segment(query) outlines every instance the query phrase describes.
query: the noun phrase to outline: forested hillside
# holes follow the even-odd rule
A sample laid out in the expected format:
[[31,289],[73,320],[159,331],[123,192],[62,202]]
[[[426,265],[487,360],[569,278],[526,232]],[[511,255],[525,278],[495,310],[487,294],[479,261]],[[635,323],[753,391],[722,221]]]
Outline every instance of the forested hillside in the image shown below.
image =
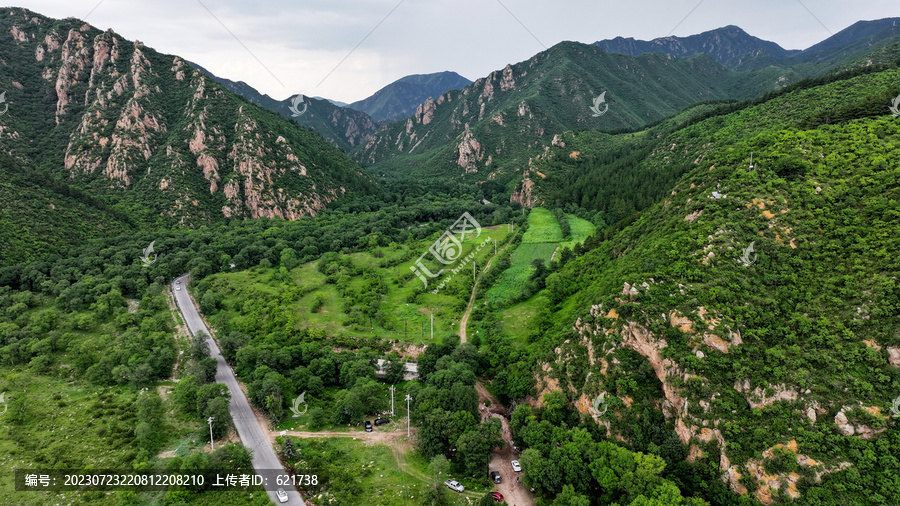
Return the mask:
[[[607,153],[603,156],[636,157],[631,149],[642,149],[655,132],[639,132],[648,126],[667,121],[699,103],[720,100],[749,100],[778,90],[807,78],[817,78],[826,73],[894,62],[898,35],[890,19],[857,23],[804,53],[777,52],[777,46],[750,36],[734,26],[683,39],[669,38],[654,52],[634,49],[639,55],[608,53],[594,45],[562,42],[524,62],[508,65],[458,92],[449,92],[422,104],[408,120],[383,125],[368,142],[353,151],[353,156],[375,173],[460,178],[480,182],[488,199],[503,198],[513,192],[515,200],[531,206],[535,201],[518,193],[521,177],[533,177],[534,160],[565,131],[589,131],[593,134],[637,131],[636,138],[627,141],[628,146],[618,146],[624,138],[616,137],[616,155]],[[630,176],[644,185],[668,186],[673,179],[647,181],[644,177]],[[730,62],[728,69],[712,58]],[[773,58],[767,51],[776,52],[780,58]]]
[[[532,159],[513,195],[513,199],[526,205],[576,206],[600,212],[604,224],[613,224],[633,216],[655,202],[674,185],[678,178],[701,160],[708,148],[700,147],[692,140],[684,150],[685,140],[703,138],[691,125],[746,110],[763,103],[782,103],[775,125],[807,128],[862,117],[884,115],[894,96],[891,87],[884,83],[877,87],[849,88],[845,97],[832,97],[825,106],[807,98],[801,91],[894,67],[900,46],[896,45],[872,55],[873,62],[800,82],[750,101],[740,102],[712,102],[699,104],[669,118],[650,128],[633,133],[609,134],[593,131],[568,132],[554,138],[544,152]],[[744,136],[773,128],[773,121],[768,118],[757,123],[749,122],[745,125]],[[796,100],[796,104],[786,106],[786,100]]]
[[[608,412],[592,416],[604,431],[637,450],[664,455],[671,471],[684,459],[716,470],[731,490],[768,504],[796,499],[802,504],[893,504],[900,468],[893,457],[900,445],[890,408],[900,392],[900,337],[898,329],[897,238],[896,160],[900,152],[900,122],[888,111],[900,74],[896,67],[884,71],[844,76],[826,84],[803,86],[726,115],[708,118],[670,134],[637,165],[647,167],[686,166],[688,171],[660,203],[650,206],[635,223],[592,244],[592,250],[546,278],[545,298],[554,310],[555,329],[544,336],[539,396],[561,390],[584,416],[591,416],[592,400],[601,395]],[[672,453],[641,431],[648,420],[663,421],[687,449],[686,454]],[[557,493],[568,478],[555,482],[540,474],[528,475],[526,482]],[[539,449],[521,457],[528,467],[552,465],[552,457]]]
[[[137,42],[126,41],[109,29],[105,33],[75,19],[53,20],[23,9],[5,9],[0,28],[7,40],[0,48],[0,81],[8,109],[0,118],[0,146],[5,157],[3,182],[8,192],[36,197],[16,215],[33,229],[47,232],[44,244],[73,245],[74,236],[61,235],[53,223],[63,216],[105,216],[110,222],[89,237],[121,230],[129,220],[145,227],[176,224],[195,226],[227,218],[296,218],[317,213],[329,202],[349,193],[370,193],[375,186],[355,163],[316,134],[293,124],[224,90],[177,56],[163,55]],[[96,201],[82,199],[70,210],[72,199],[65,186],[90,194]],[[30,258],[28,251],[3,249],[13,259]],[[48,190],[35,193],[29,186],[49,178]],[[19,241],[6,231],[1,243]]]
[[803,50],[782,48],[778,44],[751,36],[739,27],[732,25],[685,37],[669,36],[646,41],[622,37],[594,42],[598,46],[609,52],[636,55],[652,52],[684,57],[705,53],[730,69],[742,70],[761,69],[768,66],[799,66],[808,69],[800,64],[818,63],[826,65],[817,71],[821,72],[859,58],[861,54],[871,52],[874,48],[895,43],[900,31],[897,22],[900,18],[885,18],[868,21],[860,21]]
[[[608,54],[594,46],[565,41],[527,60],[494,72],[459,91],[451,91],[422,104],[413,116],[404,121],[383,125],[370,141],[353,152],[355,158],[375,171],[439,176],[456,175],[479,181],[499,181],[503,192],[509,192],[505,185],[555,134],[572,129],[594,129],[606,131],[641,127],[670,115],[697,101],[756,95],[759,85],[769,90],[775,83],[767,85],[761,80],[740,83],[723,67],[705,55],[687,59],[675,59],[656,54],[636,57]],[[596,115],[591,108],[598,96],[601,100]],[[739,93],[734,90],[736,86],[747,87]]]
[[365,99],[349,104],[347,108],[364,112],[371,116],[373,120],[379,123],[402,120],[414,114],[417,107],[429,98],[439,97],[450,90],[460,90],[472,82],[454,72],[447,71],[430,74],[423,74],[406,76],[384,87]]
[[[187,63],[197,69],[227,89],[253,103],[270,110],[298,124],[313,130],[335,146],[345,151],[349,151],[367,140],[375,131],[376,125],[372,118],[363,111],[345,107],[340,107],[327,100],[308,97],[300,98],[296,95],[280,101],[259,92],[243,81],[237,82],[216,76],[203,67],[191,62]],[[297,100],[296,108],[292,110],[295,100]]]

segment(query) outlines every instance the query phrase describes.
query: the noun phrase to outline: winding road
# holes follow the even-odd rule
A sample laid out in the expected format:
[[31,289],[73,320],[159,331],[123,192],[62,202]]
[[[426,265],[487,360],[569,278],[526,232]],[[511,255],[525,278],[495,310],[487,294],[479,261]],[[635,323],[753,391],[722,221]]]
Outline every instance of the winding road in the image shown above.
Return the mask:
[[[211,355],[217,362],[216,382],[225,384],[231,396],[229,410],[240,440],[252,453],[252,462],[255,472],[264,477],[268,483],[275,483],[275,473],[286,474],[267,436],[269,431],[261,426],[254,413],[232,370],[220,353],[219,349],[209,330],[199,314],[187,290],[189,276],[185,275],[176,279],[171,286],[174,297],[191,335],[195,335],[199,332],[205,332]],[[279,503],[273,486],[268,486],[274,490],[266,490],[269,497],[275,504],[287,504],[291,506],[305,506],[305,503],[296,488],[289,485],[282,486],[289,497],[287,503]]]
[[[511,461],[518,458],[518,452],[514,450],[510,427],[507,419],[486,409],[481,410],[481,421],[484,422],[495,416],[500,420],[502,428],[502,437],[505,446],[493,450],[489,467],[490,471],[499,471],[503,479],[502,483],[494,487],[503,494],[506,502],[518,506],[534,506],[535,502],[533,497],[521,483],[513,480],[521,476],[512,470]],[[478,286],[476,279],[468,305],[460,321],[459,333],[461,342],[465,343],[467,326],[470,315],[474,307]],[[498,400],[478,381],[475,386],[479,397],[479,406],[484,406],[485,400],[489,400],[491,406],[501,406]],[[489,270],[495,255],[487,263],[481,273]],[[502,253],[506,249],[507,245],[499,252]]]

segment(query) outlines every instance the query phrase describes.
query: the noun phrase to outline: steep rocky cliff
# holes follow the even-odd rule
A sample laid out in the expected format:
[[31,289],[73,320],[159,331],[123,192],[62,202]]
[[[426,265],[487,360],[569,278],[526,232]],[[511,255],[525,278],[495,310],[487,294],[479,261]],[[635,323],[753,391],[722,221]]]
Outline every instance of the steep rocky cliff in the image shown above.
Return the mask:
[[154,215],[192,225],[222,218],[296,218],[316,213],[331,201],[348,192],[365,191],[373,184],[350,159],[322,138],[230,93],[176,56],[161,54],[139,42],[127,41],[111,30],[101,31],[75,19],[53,20],[22,9],[4,9],[0,24],[0,36],[7,35],[0,67],[0,91],[7,90],[8,112],[0,117],[0,147],[24,165],[40,167],[126,211],[152,221]]

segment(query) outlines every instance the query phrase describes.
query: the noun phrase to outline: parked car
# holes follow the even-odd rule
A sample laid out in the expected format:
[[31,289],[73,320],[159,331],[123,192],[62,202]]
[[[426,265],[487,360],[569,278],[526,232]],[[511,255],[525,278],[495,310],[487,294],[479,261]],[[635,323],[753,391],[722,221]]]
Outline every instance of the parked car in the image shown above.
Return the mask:
[[457,481],[448,479],[444,482],[447,487],[459,493],[463,492],[465,489],[463,485],[458,482]]
[[288,502],[288,496],[286,492],[283,488],[279,488],[276,492],[276,495],[280,503],[283,503]]
[[495,471],[491,471],[489,474],[490,479],[495,483],[498,484],[502,482],[502,478],[499,472]]
[[367,432],[371,432],[373,431],[373,427],[370,421],[366,420],[364,424],[366,433]]
[[504,496],[501,493],[497,492],[491,492],[490,494],[493,499],[498,502],[502,502],[504,500]]
[[518,460],[513,460],[512,462],[511,460],[511,465],[514,471],[516,472],[520,472],[523,470],[522,469]]
[[383,425],[389,423],[390,423],[391,420],[387,418],[378,418],[374,421],[374,425],[377,426]]

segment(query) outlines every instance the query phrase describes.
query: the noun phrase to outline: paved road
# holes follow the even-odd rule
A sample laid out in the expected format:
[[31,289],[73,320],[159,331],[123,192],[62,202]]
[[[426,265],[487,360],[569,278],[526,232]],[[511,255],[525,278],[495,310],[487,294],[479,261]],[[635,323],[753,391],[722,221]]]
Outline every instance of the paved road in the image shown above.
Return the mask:
[[[229,410],[241,442],[252,451],[252,461],[254,468],[259,475],[267,475],[269,482],[274,483],[273,472],[285,473],[283,468],[267,438],[268,431],[261,427],[250,406],[232,370],[221,355],[215,341],[210,336],[208,340],[211,356],[217,360],[217,370],[214,381],[226,384],[231,395]],[[172,290],[187,326],[193,336],[202,331],[211,336],[209,330],[199,315],[187,291],[188,275],[176,279],[172,284]],[[291,506],[306,506],[296,488],[288,485],[283,487],[289,497],[287,504]],[[269,498],[278,505],[278,501],[274,491],[268,491]]]

